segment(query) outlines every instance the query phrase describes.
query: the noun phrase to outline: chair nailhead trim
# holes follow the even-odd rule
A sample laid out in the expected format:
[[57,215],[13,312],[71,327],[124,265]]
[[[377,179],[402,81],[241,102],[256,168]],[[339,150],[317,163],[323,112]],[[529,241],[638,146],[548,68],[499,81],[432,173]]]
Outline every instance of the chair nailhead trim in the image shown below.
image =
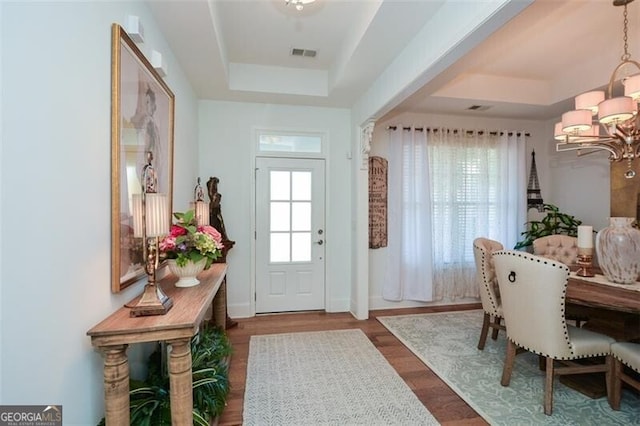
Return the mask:
[[[487,291],[487,294],[491,295],[492,293],[490,287],[491,283],[490,283],[486,274],[485,268],[482,268],[483,285],[484,285]],[[481,251],[482,257],[482,261],[483,265],[488,262],[487,258],[487,254],[486,250],[482,247],[478,246],[474,244],[474,247]],[[490,297],[490,301],[493,311],[494,312],[488,312],[489,314],[497,316],[497,307],[493,297]]]
[[[577,359],[595,356],[607,356],[608,354],[594,354],[584,355],[576,357],[570,342],[566,320],[564,316],[564,307],[561,311],[563,315],[560,320],[564,329],[564,337],[572,356],[571,358],[557,358],[563,360]],[[545,258],[541,258],[535,254],[536,258],[528,258],[530,261],[552,265],[552,266],[569,271],[568,266],[560,262],[552,261]],[[526,258],[521,252],[505,251],[501,251],[498,253],[514,256],[521,258]],[[562,296],[562,306],[567,306],[563,303],[566,299],[566,294],[568,282],[568,275],[564,282],[564,286]],[[526,347],[521,345],[514,341],[515,344],[522,347],[528,351],[536,353],[540,355],[550,356],[546,354],[536,352]],[[530,254],[526,253],[528,257]]]
[[628,361],[623,360],[618,356],[614,354],[612,354],[616,360],[620,361],[621,363],[635,371],[640,373],[640,369],[637,369],[628,363]]

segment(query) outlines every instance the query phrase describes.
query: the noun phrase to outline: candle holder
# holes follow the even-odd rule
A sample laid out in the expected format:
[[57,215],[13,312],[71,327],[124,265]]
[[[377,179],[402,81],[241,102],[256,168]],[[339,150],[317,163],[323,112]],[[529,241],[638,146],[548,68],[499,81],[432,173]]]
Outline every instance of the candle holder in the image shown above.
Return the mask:
[[199,176],[197,179],[197,183],[194,189],[194,201],[190,203],[190,208],[195,212],[196,221],[198,226],[210,225],[210,210],[209,203],[204,200],[204,191],[200,183],[201,181]]
[[593,248],[582,248],[578,247],[578,257],[576,263],[579,267],[576,273],[577,276],[584,277],[594,277],[595,275],[592,270],[593,252]]

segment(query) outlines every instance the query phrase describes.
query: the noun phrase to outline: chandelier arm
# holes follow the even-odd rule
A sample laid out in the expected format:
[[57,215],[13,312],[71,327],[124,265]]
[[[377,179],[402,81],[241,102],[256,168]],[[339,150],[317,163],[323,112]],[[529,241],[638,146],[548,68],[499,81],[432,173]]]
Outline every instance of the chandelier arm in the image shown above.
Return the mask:
[[624,139],[617,135],[595,135],[591,136],[579,137],[572,138],[569,136],[566,137],[564,142],[568,145],[596,146],[609,147],[614,146],[613,150],[619,151],[623,151],[625,144]]
[[621,160],[623,158],[621,152],[615,149],[611,145],[597,142],[585,144],[577,143],[560,142],[556,144],[556,152],[570,151],[573,150],[582,150],[587,149],[592,151],[584,153],[578,153],[578,156],[586,155],[598,151],[608,151],[610,154],[610,159],[617,161]]
[[611,100],[613,91],[613,86],[616,80],[616,76],[619,70],[626,65],[629,64],[634,65],[640,72],[640,63],[634,60],[630,59],[626,59],[619,63],[614,70],[610,78],[608,89],[608,98]]

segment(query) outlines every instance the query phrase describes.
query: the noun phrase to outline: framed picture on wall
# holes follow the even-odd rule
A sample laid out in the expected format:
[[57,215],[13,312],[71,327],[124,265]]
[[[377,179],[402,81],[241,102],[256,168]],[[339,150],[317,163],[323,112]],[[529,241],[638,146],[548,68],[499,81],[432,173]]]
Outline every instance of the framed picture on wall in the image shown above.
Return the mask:
[[143,258],[143,240],[133,236],[132,211],[132,195],[141,192],[141,172],[147,161],[147,153],[151,151],[153,168],[157,177],[157,192],[167,194],[172,207],[174,108],[174,94],[120,25],[112,24],[112,58],[111,131],[112,243],[111,258],[112,292],[118,292],[141,279],[145,274]]

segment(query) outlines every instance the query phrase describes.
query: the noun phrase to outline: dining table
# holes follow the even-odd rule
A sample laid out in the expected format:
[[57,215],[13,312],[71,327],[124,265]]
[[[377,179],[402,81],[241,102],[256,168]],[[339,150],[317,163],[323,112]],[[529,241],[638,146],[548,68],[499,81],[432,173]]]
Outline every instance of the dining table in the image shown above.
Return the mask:
[[572,303],[615,311],[640,315],[640,281],[630,284],[620,284],[609,281],[604,275],[597,273],[592,277],[588,277],[578,276],[574,270],[569,277],[566,298],[567,302]]
[[[566,296],[566,303],[587,307],[588,321],[581,327],[608,335],[619,341],[640,341],[640,281],[630,284],[623,284],[611,282],[603,275],[599,269],[594,269],[594,277],[578,276],[575,270],[571,272],[568,281]],[[606,390],[604,374],[590,374],[588,375],[564,376],[560,377],[560,382],[593,398],[598,398],[606,396]]]
[[569,276],[566,296],[567,303],[589,307],[589,320],[584,326],[589,329],[607,334],[619,340],[626,341],[640,339],[640,281],[629,284],[622,284],[609,281],[598,269],[592,277],[578,276],[576,272],[572,271]]

